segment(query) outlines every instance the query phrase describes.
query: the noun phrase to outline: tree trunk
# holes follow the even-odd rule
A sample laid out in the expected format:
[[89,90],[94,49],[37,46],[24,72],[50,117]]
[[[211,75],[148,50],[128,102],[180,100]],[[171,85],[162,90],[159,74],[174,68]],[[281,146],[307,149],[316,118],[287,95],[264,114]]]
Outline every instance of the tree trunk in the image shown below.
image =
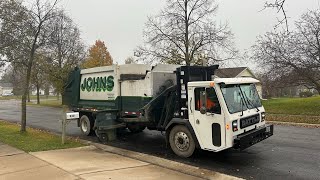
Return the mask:
[[37,104],[40,104],[40,96],[39,98],[40,94],[39,93],[40,89],[39,84],[38,82],[36,86],[37,90]]
[[45,95],[47,100],[49,95],[50,92],[49,91],[49,86],[47,82],[45,85]]
[[30,97],[30,91],[28,89],[27,100],[29,102],[31,102]]
[[26,130],[26,100],[27,98],[25,93],[24,92],[22,96],[21,109],[21,126],[20,130],[21,132],[25,132]]
[[32,63],[29,63],[29,67],[27,69],[27,75],[25,81],[24,87],[23,88],[23,92],[21,106],[22,110],[21,111],[21,126],[20,130],[21,132],[25,132],[26,130],[26,103],[27,97],[29,94],[29,85],[31,73],[31,69]]
[[35,51],[35,41],[32,48],[29,61],[27,64],[27,72],[25,82],[23,88],[22,102],[21,104],[22,108],[21,113],[21,127],[20,131],[23,132],[27,131],[26,130],[26,99],[29,94],[29,87],[31,76],[31,74],[33,62]]

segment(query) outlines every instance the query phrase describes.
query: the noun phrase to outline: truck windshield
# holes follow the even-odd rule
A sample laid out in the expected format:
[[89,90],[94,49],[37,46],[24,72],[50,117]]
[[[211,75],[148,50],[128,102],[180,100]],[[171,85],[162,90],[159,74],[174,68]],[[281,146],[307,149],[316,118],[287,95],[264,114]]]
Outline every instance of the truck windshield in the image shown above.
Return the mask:
[[260,99],[255,86],[254,84],[238,84],[234,85],[223,85],[221,86],[221,90],[223,95],[230,114],[243,111],[249,109],[257,108],[262,106],[261,103]]

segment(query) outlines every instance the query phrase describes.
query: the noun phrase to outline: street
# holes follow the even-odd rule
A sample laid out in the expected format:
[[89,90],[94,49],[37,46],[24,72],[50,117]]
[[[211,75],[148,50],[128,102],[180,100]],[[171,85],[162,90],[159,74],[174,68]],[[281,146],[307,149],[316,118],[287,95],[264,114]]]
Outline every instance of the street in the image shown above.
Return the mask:
[[[320,179],[320,128],[312,128],[275,125],[274,136],[243,151],[229,150],[217,153],[209,152],[200,150],[191,158],[186,159],[180,158],[173,154],[170,149],[166,147],[166,143],[164,137],[160,132],[147,130],[142,133],[137,134],[133,134],[126,131],[122,132],[118,140],[107,144],[114,146],[157,156],[203,168],[247,179]],[[61,133],[61,122],[59,122],[61,115],[61,109],[57,108],[27,106],[27,126],[48,130],[57,133]],[[20,101],[12,100],[0,101],[0,119],[12,122],[20,122]],[[76,126],[76,122],[71,122],[67,127],[67,134],[91,140],[96,142],[96,137],[85,137],[80,135],[80,129]]]

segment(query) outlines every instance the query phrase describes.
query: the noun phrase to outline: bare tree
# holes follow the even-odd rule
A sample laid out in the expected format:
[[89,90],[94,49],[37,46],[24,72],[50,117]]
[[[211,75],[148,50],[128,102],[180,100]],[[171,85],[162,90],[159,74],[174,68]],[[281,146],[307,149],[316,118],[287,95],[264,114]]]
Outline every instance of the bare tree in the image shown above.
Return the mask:
[[276,29],[279,25],[284,24],[285,24],[285,26],[288,33],[289,31],[288,19],[285,9],[285,4],[286,0],[272,0],[274,1],[269,1],[265,2],[264,9],[267,8],[271,8],[276,9],[277,13],[281,13],[280,12],[283,14],[283,18],[282,19],[278,19],[278,24],[275,25],[275,27]]
[[149,17],[144,34],[145,40],[145,45],[137,49],[142,59],[153,62],[160,62],[178,64],[184,64],[188,65],[193,64],[203,64],[203,60],[210,64],[221,61],[234,58],[236,52],[233,47],[231,41],[233,36],[227,24],[217,24],[214,20],[214,16],[217,10],[217,5],[211,0],[167,0],[167,5],[158,16]]
[[254,58],[258,61],[265,67],[272,71],[277,72],[275,78],[282,77],[286,77],[287,83],[293,85],[303,85],[309,88],[315,88],[320,93],[320,10],[310,11],[302,15],[301,19],[296,22],[296,30],[289,33],[285,32],[270,32],[261,37],[258,38],[257,43],[254,47]]
[[58,13],[56,18],[51,20],[50,25],[50,33],[49,41],[44,53],[47,57],[47,65],[44,71],[48,72],[51,81],[58,95],[63,92],[63,88],[64,84],[67,79],[69,73],[75,66],[79,65],[84,59],[86,55],[85,47],[80,37],[80,31],[77,26],[73,23],[72,19],[67,16],[64,11],[60,10]]
[[55,17],[56,7],[57,0],[52,3],[48,1],[44,2],[40,0],[36,0],[30,7],[25,6],[22,1],[16,1],[4,0],[1,4],[0,18],[1,20],[0,39],[2,40],[0,43],[0,54],[5,56],[1,59],[4,61],[12,62],[21,64],[24,68],[25,78],[23,87],[23,91],[21,107],[22,108],[21,119],[21,130],[22,132],[26,131],[26,99],[29,92],[30,80],[36,52],[46,44],[47,37],[46,30],[49,20]]
[[47,57],[41,54],[37,53],[35,57],[33,68],[31,75],[31,82],[32,88],[36,88],[37,104],[40,104],[40,89],[43,88],[46,82],[47,80],[48,82],[48,74],[46,70],[48,65],[47,64],[45,61]]

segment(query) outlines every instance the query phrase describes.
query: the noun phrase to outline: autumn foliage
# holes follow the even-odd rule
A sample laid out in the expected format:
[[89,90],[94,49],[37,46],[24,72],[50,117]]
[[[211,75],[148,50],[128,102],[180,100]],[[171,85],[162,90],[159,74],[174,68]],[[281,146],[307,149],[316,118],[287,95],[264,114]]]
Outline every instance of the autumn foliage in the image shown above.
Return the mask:
[[89,52],[89,57],[83,62],[82,67],[83,68],[90,68],[104,66],[112,65],[113,64],[113,60],[109,52],[106,47],[104,42],[100,40],[97,40],[94,45],[90,47]]

